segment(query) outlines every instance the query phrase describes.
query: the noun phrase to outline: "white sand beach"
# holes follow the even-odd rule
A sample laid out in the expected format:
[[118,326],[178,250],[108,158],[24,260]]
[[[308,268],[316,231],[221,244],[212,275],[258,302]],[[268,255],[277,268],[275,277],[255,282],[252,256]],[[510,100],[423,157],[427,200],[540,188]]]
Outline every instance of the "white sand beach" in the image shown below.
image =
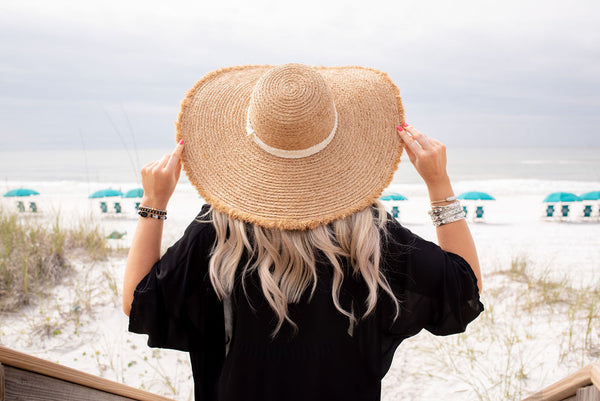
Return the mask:
[[[493,194],[497,201],[485,202],[485,221],[470,224],[478,249],[484,280],[483,302],[487,309],[462,335],[436,338],[425,331],[402,344],[398,349],[391,369],[383,381],[383,400],[500,400],[519,399],[600,358],[600,300],[583,299],[588,289],[600,283],[600,222],[579,220],[582,205],[572,204],[573,217],[565,221],[547,221],[542,218],[544,196],[558,188],[578,193],[600,189],[600,182],[558,182],[534,180],[455,181],[455,193],[476,189]],[[189,361],[185,353],[147,348],[145,336],[127,333],[127,319],[121,311],[119,295],[126,257],[111,257],[107,261],[93,262],[80,255],[73,260],[74,272],[33,304],[0,316],[0,344],[84,371],[180,400],[193,400],[193,386]],[[91,191],[108,187],[125,190],[133,188],[136,184],[108,183],[91,185],[75,182],[7,182],[7,187],[31,186],[43,194],[35,197],[42,217],[20,217],[50,224],[57,219],[63,227],[83,221],[99,225],[106,236],[114,231],[127,233],[121,240],[111,240],[112,246],[126,248],[131,240],[137,221],[132,201],[123,201],[123,215],[102,216],[97,201],[86,199]],[[424,187],[419,184],[392,185],[389,189],[406,195],[409,200],[399,203],[401,223],[426,239],[435,240],[435,231],[427,215],[428,203]],[[165,249],[176,240],[199,211],[202,201],[190,184],[182,183],[178,187],[169,207],[163,243]],[[2,198],[3,208],[16,210],[14,199]]]

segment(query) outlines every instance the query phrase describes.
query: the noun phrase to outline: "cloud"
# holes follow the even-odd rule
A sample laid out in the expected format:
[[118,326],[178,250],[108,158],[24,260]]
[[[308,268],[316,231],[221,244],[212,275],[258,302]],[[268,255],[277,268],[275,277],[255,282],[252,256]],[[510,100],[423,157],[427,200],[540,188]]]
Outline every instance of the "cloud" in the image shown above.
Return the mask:
[[[454,146],[508,144],[503,133],[506,129],[522,131],[523,143],[535,146],[541,137],[552,136],[551,144],[571,143],[573,138],[565,138],[561,125],[575,124],[575,142],[600,146],[600,139],[594,135],[600,98],[599,81],[600,4],[595,1],[560,2],[508,1],[389,1],[351,2],[312,0],[290,4],[278,1],[173,2],[133,1],[6,1],[0,7],[0,36],[11,39],[0,41],[0,140],[18,135],[23,140],[8,147],[69,147],[78,145],[80,128],[92,147],[122,147],[105,113],[127,114],[135,133],[160,146],[169,146],[180,100],[191,85],[208,71],[228,65],[297,62],[318,65],[369,65],[388,72],[401,89],[408,116]],[[444,125],[461,126],[460,135],[445,136]]]

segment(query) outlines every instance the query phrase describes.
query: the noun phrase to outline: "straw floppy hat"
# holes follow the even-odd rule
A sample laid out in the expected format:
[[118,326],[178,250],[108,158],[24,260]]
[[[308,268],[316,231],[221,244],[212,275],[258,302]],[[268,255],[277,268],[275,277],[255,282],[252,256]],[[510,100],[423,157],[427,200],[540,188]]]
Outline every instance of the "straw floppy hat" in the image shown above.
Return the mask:
[[278,66],[238,66],[214,71],[202,78],[186,95],[178,118],[176,140],[184,139],[183,166],[190,181],[213,208],[234,218],[271,228],[294,230],[310,229],[350,215],[373,204],[390,182],[398,165],[403,148],[395,126],[404,122],[404,113],[398,89],[385,73],[363,67],[311,67],[299,64],[286,64]]

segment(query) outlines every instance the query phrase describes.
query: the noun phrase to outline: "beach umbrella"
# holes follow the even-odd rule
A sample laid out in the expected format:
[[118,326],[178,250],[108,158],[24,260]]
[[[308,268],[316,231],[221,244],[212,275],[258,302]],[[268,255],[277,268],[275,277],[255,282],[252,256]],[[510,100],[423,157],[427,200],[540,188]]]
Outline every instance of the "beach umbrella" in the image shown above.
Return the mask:
[[88,198],[93,199],[98,198],[111,197],[122,196],[123,194],[122,192],[117,190],[111,189],[104,189],[95,192],[88,197]]
[[469,191],[471,192],[466,192],[461,194],[457,196],[457,199],[466,200],[494,200],[496,199],[492,196],[484,192],[474,191]]
[[126,192],[123,196],[123,198],[139,198],[143,197],[144,192],[142,188],[136,188]]
[[555,192],[550,194],[545,198],[543,202],[549,203],[564,202],[570,202],[581,201],[581,198],[576,195],[572,193],[566,192]]
[[588,192],[584,194],[580,195],[581,200],[600,200],[600,191],[591,191],[593,192]]
[[382,195],[379,199],[383,201],[403,201],[408,199],[404,196],[398,193],[392,192],[387,192],[382,194]]
[[40,194],[36,191],[31,189],[22,188],[18,188],[20,189],[15,189],[9,191],[2,196],[7,197],[19,197],[35,195],[39,195]]

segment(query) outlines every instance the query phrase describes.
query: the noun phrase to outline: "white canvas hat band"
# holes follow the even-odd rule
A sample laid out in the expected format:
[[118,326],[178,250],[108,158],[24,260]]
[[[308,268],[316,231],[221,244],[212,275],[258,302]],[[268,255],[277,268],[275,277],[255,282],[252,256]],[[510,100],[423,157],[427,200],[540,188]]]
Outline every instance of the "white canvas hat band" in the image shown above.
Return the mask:
[[329,135],[322,141],[314,145],[304,149],[290,150],[280,149],[269,145],[262,141],[254,129],[250,121],[250,113],[248,109],[247,120],[246,129],[247,135],[252,137],[255,143],[266,152],[275,156],[283,158],[295,159],[307,157],[315,154],[326,148],[329,143],[333,140],[338,126],[338,114],[334,103],[333,107],[335,119],[333,127]]

